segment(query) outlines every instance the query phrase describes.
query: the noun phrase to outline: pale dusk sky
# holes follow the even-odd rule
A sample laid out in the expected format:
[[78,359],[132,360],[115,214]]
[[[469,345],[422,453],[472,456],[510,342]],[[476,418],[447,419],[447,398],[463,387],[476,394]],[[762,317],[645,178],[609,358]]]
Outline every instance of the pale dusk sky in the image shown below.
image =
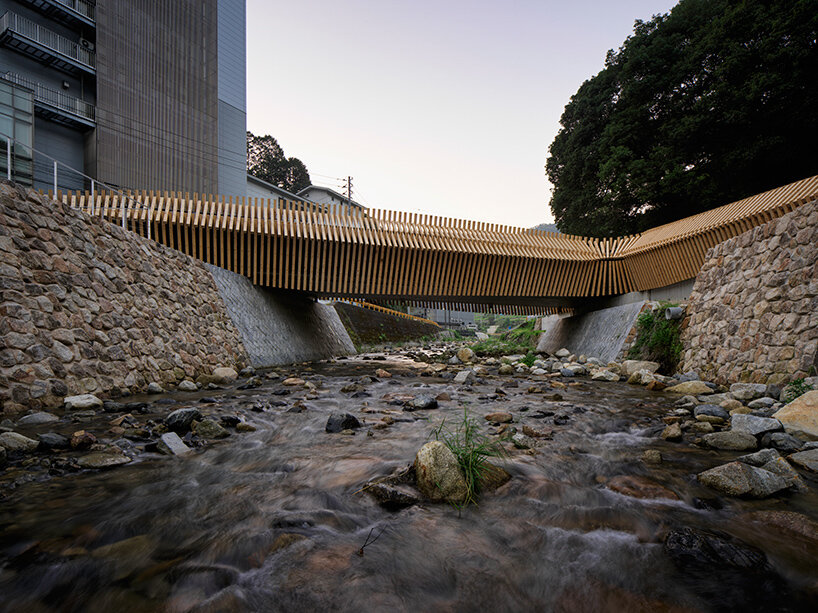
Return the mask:
[[549,209],[550,185],[543,171],[548,148],[558,130],[563,108],[582,83],[602,69],[607,49],[617,48],[632,31],[634,20],[666,12],[677,2],[669,0],[574,1],[530,0],[486,1],[300,0],[281,2],[247,0],[247,127],[253,134],[274,136],[287,154],[305,162],[314,184],[340,189],[340,177],[353,176],[353,198],[368,207],[435,214],[526,227],[553,220]]

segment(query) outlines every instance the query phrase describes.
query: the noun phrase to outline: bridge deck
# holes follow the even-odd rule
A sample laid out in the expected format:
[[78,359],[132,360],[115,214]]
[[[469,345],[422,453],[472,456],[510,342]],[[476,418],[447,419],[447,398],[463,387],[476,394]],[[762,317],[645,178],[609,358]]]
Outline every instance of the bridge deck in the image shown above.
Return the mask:
[[632,236],[610,239],[595,239],[456,219],[383,210],[346,211],[309,203],[254,199],[227,199],[175,193],[133,192],[127,197],[109,193],[58,193],[57,199],[88,214],[122,224],[131,230],[197,258],[246,276],[259,285],[306,293],[325,298],[353,298],[374,301],[397,300],[429,306],[443,303],[462,310],[544,313],[575,305],[582,300],[662,287],[696,277],[708,248],[818,198],[818,175]]

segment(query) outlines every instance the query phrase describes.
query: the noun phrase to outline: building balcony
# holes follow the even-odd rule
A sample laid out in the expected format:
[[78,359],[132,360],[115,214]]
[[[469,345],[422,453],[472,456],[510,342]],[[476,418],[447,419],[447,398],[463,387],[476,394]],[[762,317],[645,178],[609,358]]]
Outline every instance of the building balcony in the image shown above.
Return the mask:
[[84,0],[18,0],[37,10],[52,19],[60,22],[71,27],[85,26],[95,28],[95,4]]
[[0,75],[4,79],[31,90],[33,94],[35,114],[48,120],[74,128],[85,129],[96,127],[95,116],[95,106],[58,90],[53,89],[14,73],[7,72]]
[[83,73],[95,75],[95,53],[91,50],[31,21],[12,12],[8,11],[0,17],[0,43],[5,45],[42,63],[72,75]]

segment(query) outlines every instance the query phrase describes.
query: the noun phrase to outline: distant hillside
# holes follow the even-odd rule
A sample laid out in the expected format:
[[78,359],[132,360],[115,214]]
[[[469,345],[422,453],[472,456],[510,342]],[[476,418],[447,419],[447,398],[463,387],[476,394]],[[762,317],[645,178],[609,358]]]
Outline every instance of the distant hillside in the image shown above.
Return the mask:
[[545,223],[534,226],[530,229],[549,232],[554,232],[559,233],[556,224],[550,223]]

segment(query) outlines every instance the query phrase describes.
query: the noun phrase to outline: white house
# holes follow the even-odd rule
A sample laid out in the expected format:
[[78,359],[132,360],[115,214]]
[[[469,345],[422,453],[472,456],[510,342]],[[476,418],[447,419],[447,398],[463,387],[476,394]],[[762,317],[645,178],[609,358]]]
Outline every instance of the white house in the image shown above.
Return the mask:
[[311,185],[297,192],[298,197],[313,202],[327,205],[332,208],[337,207],[343,207],[343,209],[354,208],[365,210],[365,207],[353,200],[351,201],[345,196],[329,188],[315,185]]

